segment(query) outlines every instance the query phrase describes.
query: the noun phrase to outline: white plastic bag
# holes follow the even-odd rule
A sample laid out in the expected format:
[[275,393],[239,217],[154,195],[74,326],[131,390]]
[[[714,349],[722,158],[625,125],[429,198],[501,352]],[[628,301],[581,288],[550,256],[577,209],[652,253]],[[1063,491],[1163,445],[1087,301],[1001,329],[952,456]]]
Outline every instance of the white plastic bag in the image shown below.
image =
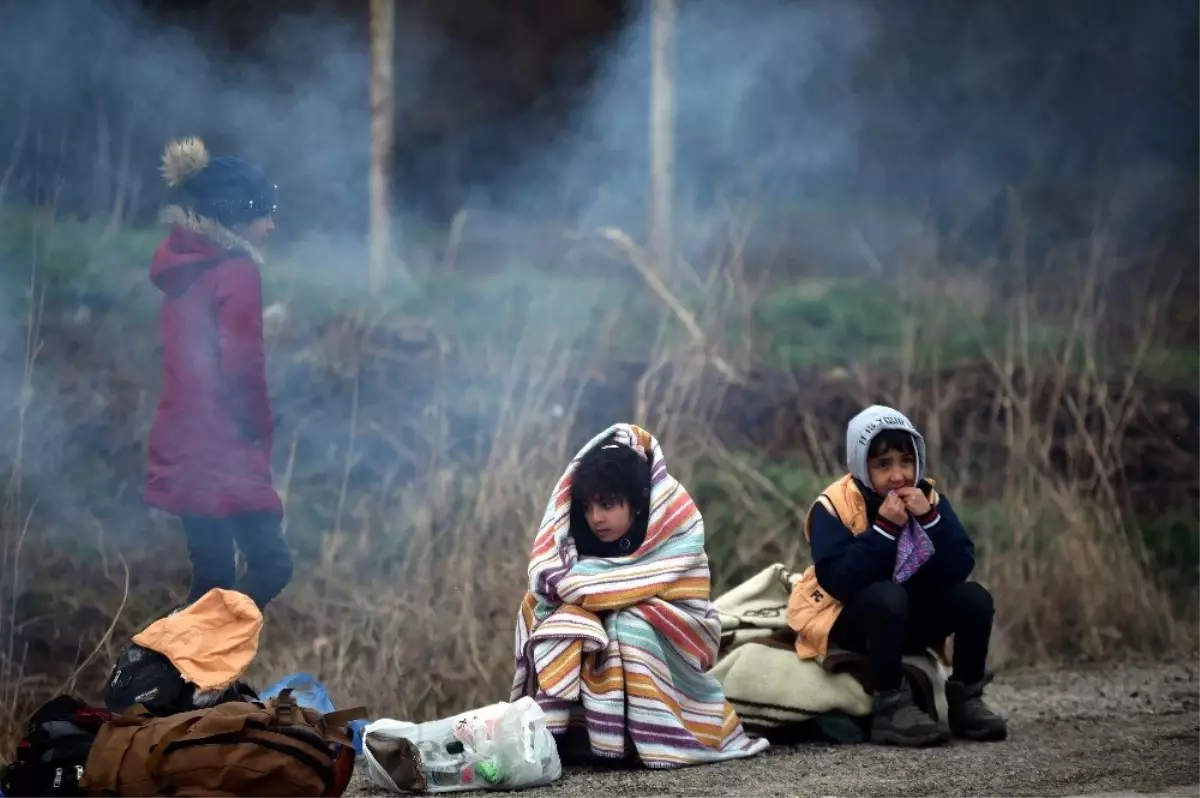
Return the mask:
[[393,777],[397,764],[395,750],[397,740],[407,740],[417,748],[417,767],[425,777],[427,793],[438,793],[477,789],[514,790],[550,784],[560,778],[562,769],[555,741],[547,728],[544,715],[533,699],[526,697],[512,703],[503,702],[429,723],[415,724],[389,719],[380,719],[367,726],[364,733],[364,756],[367,760],[369,776],[375,784],[395,792],[406,792]]

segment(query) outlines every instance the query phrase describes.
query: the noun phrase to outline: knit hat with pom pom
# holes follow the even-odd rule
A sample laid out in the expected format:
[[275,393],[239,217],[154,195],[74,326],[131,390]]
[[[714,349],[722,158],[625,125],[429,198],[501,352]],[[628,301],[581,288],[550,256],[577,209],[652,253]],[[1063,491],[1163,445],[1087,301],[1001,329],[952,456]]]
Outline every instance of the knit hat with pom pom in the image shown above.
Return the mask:
[[240,158],[226,156],[211,158],[204,143],[200,138],[187,138],[170,142],[162,155],[162,173],[167,187],[178,191],[183,203],[200,216],[209,217],[226,226],[249,222],[259,218],[270,216],[276,211],[276,186],[269,181],[261,168]]

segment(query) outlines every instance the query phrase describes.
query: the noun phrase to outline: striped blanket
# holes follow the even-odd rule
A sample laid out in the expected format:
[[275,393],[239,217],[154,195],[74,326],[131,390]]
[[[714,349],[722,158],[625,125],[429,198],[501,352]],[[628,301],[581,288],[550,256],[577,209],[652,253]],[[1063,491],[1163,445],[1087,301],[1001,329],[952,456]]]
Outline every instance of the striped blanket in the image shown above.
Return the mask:
[[[706,672],[716,659],[721,624],[712,605],[702,516],[686,489],[668,474],[660,445],[648,432],[630,424],[616,424],[597,436],[578,453],[555,488],[534,541],[529,569],[529,590],[520,608],[515,635],[516,665],[511,699],[532,695],[546,713],[551,731],[561,735],[572,726],[585,732],[592,756],[622,760],[632,753],[648,768],[668,768],[753,756],[769,746],[766,740],[749,738],[717,681]],[[569,528],[572,474],[579,459],[593,446],[610,437],[649,455],[651,470],[650,514],[645,542],[632,556],[579,559]]]

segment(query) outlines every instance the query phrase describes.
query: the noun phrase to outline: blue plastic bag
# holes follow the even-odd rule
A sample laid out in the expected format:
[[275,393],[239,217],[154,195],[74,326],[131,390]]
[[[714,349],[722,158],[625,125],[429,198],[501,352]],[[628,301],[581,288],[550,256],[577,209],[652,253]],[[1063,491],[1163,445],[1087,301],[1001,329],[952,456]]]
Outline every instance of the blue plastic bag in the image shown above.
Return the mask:
[[311,709],[322,714],[327,714],[333,712],[335,708],[324,685],[311,674],[302,672],[286,676],[259,693],[260,699],[264,701],[276,697],[285,689],[291,689],[293,697],[299,706]]
[[[322,714],[334,712],[335,708],[324,685],[311,674],[301,672],[286,676],[259,693],[260,700],[264,701],[276,697],[285,689],[292,689],[292,695],[299,706],[309,708]],[[348,725],[357,754],[363,754],[363,731],[370,721],[356,720]]]

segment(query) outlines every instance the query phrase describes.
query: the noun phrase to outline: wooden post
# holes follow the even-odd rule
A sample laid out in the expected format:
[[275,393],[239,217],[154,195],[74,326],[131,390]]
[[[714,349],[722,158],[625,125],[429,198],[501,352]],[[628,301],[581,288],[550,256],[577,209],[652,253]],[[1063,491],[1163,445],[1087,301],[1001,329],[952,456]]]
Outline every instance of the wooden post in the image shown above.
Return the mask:
[[673,270],[673,198],[675,183],[675,33],[677,12],[676,0],[650,0],[652,7],[650,121],[650,219],[649,246],[652,262],[665,279]]
[[369,185],[369,283],[373,292],[382,289],[388,278],[388,269],[392,247],[391,237],[392,223],[391,185],[394,141],[394,108],[393,77],[395,0],[370,0],[370,47],[371,77],[370,82],[371,134]]

